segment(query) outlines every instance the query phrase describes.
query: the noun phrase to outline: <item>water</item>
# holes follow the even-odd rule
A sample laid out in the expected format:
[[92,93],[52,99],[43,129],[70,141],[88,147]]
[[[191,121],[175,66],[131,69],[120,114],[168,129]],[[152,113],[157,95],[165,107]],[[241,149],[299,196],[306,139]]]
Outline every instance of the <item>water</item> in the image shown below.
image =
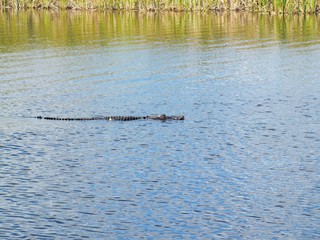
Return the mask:
[[[320,239],[320,211],[320,108],[320,47],[319,18],[314,16],[300,17],[285,17],[232,14],[122,14],[66,12],[28,12],[1,12],[0,15],[0,229],[0,239],[259,239]],[[112,122],[99,121],[81,122],[48,121],[30,118],[36,116],[86,117],[109,115],[144,115],[160,113],[185,115],[185,121],[164,122],[152,121]]]

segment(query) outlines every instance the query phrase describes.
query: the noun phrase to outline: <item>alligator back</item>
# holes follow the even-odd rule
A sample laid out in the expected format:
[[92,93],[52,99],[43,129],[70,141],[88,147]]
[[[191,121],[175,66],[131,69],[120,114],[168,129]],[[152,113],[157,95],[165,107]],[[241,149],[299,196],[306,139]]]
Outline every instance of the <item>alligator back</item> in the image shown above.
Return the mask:
[[160,114],[162,115],[158,115],[138,116],[107,116],[101,117],[81,118],[65,118],[55,117],[46,117],[38,116],[34,118],[48,120],[67,121],[86,121],[99,120],[118,121],[130,121],[142,119],[147,119],[164,121],[169,120],[184,120],[184,116],[183,115],[179,116],[168,116],[164,114]]

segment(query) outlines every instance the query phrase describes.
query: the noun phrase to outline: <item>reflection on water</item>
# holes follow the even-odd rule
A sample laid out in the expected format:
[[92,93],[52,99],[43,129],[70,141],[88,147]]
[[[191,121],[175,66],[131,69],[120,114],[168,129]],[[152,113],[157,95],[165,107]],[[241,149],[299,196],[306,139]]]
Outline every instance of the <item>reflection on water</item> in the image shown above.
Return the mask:
[[[34,12],[0,13],[0,224],[0,239],[86,239],[278,239],[318,239],[320,218],[319,158],[320,154],[320,103],[319,20],[316,16],[279,18],[275,16],[267,16],[232,14],[152,14],[124,13]],[[74,122],[45,121],[28,117],[36,115],[70,117],[113,115],[144,115],[156,113],[181,114],[186,116],[185,121],[169,122],[147,121],[117,122],[102,121]]]
[[274,41],[288,43],[318,44],[320,19],[314,15],[302,16],[295,15],[284,18],[276,15],[256,15],[236,13],[215,14],[167,13],[158,14],[154,13],[143,14],[136,12],[100,13],[94,12],[36,11],[12,12],[0,12],[0,32],[2,36],[0,40],[0,51],[4,52],[27,48],[34,48],[44,45],[54,46],[95,45],[105,45],[129,41],[133,43],[138,42],[150,43],[176,40],[185,43],[189,42],[201,44],[209,44],[213,42],[223,44],[237,44],[240,40],[240,44],[265,43],[273,44]]

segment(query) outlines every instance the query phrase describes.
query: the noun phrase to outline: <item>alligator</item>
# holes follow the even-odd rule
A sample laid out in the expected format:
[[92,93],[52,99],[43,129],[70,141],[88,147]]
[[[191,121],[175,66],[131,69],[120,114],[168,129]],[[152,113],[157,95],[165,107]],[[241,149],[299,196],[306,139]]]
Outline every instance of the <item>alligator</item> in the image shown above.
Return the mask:
[[105,116],[101,117],[81,118],[70,118],[50,117],[46,117],[38,116],[34,118],[40,119],[51,120],[70,121],[81,121],[100,120],[119,121],[130,121],[144,119],[158,120],[162,121],[171,120],[184,120],[184,116],[183,115],[179,116],[168,116],[164,114],[160,114],[162,115],[158,115],[138,116]]

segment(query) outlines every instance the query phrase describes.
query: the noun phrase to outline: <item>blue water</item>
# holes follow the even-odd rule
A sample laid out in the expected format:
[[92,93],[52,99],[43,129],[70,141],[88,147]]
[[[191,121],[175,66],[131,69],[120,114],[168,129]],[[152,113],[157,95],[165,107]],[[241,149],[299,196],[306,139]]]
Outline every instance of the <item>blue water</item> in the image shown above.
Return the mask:
[[[16,51],[1,51],[0,58],[0,239],[320,239],[320,60],[320,38],[315,37],[309,41],[286,42],[278,39],[271,30],[267,39],[239,39],[233,36],[217,42],[209,38],[199,43],[199,31],[187,37],[166,38],[138,36],[134,39],[111,39],[112,44],[104,44],[104,39],[97,38],[97,43],[89,45],[57,46],[46,43],[39,46],[30,44]],[[162,113],[173,115],[185,115],[185,121],[171,121],[163,122],[146,120],[126,122],[95,121],[79,122],[49,121],[29,118],[35,116],[85,117],[109,115],[145,115]]]

